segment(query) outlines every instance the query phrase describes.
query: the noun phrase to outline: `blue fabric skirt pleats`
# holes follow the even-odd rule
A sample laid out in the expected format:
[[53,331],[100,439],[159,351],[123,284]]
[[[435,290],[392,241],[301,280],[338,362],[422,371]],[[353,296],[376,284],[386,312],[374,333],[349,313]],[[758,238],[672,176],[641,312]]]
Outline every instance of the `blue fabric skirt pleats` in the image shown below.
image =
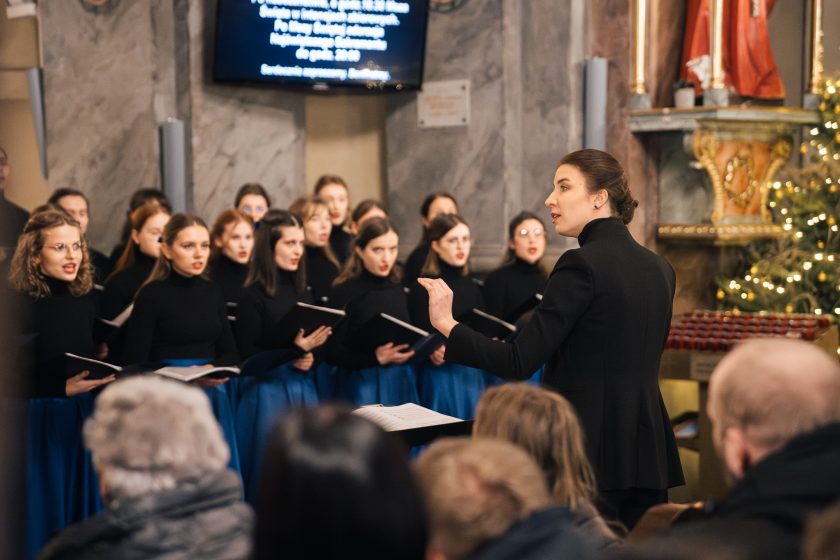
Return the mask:
[[302,372],[294,368],[289,364],[284,364],[262,374],[240,378],[239,398],[235,412],[236,437],[239,450],[242,477],[246,500],[253,503],[256,497],[263,452],[278,417],[287,409],[306,406],[317,406],[319,400],[312,372]]
[[397,405],[410,402],[419,403],[416,372],[414,366],[406,364],[401,365],[379,366],[357,369],[338,368],[335,374],[336,381],[335,388],[336,392],[335,398],[355,406],[372,404]]
[[328,402],[334,400],[336,397],[337,374],[338,368],[325,362],[320,362],[315,368],[313,372],[313,376],[319,399],[322,402]]
[[[241,474],[240,462],[234,421],[235,422],[231,398],[227,390],[227,386],[233,379],[220,386],[209,388],[202,388],[210,402],[212,410],[222,430],[224,438],[228,444],[230,451],[229,468]],[[213,361],[209,358],[198,358],[194,359],[167,359],[163,360],[169,365],[179,367],[186,367],[196,365],[206,365]]]
[[483,392],[489,387],[501,383],[501,379],[491,375],[483,370],[457,364],[445,363],[438,367],[428,362],[421,367],[418,375],[420,399],[420,404],[435,411],[464,420],[474,419],[476,406]]
[[27,558],[34,558],[46,542],[67,526],[90,516],[104,508],[99,492],[98,481],[89,452],[85,451],[82,435],[83,422],[92,414],[94,397],[87,393],[67,398],[33,398],[27,402],[26,483],[25,541]]

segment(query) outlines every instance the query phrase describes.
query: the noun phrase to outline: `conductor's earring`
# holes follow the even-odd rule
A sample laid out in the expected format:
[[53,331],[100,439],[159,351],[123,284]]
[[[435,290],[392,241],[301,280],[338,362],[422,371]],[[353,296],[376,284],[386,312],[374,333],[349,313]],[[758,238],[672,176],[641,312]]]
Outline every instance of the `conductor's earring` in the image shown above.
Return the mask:
[[594,209],[596,209],[596,210],[600,208],[600,206],[596,204],[595,206],[594,204]]

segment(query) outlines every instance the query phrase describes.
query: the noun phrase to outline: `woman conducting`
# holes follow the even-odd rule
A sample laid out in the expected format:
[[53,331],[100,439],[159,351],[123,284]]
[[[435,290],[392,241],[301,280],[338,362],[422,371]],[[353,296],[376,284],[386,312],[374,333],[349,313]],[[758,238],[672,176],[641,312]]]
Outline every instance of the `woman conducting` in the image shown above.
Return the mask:
[[673,434],[658,386],[658,370],[671,319],[676,274],[666,260],[636,243],[627,228],[638,202],[632,198],[621,165],[610,154],[590,149],[569,153],[558,163],[551,193],[545,201],[556,233],[577,238],[581,248],[564,252],[551,272],[542,301],[513,343],[491,340],[455,321],[451,312],[452,292],[442,280],[418,279],[428,291],[431,324],[447,338],[445,360],[487,370],[506,379],[523,380],[545,362],[544,385],[564,395],[573,404],[582,421],[587,443],[587,453],[594,467],[605,515],[618,518],[631,528],[649,506],[667,501],[667,488],[685,483]]

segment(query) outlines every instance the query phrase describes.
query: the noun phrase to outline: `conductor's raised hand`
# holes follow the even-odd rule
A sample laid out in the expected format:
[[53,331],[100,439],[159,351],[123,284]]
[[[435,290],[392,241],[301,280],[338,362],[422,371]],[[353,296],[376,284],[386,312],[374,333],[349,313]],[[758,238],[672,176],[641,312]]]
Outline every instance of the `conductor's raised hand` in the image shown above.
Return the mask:
[[451,331],[457,323],[454,318],[452,312],[453,292],[445,282],[441,279],[418,278],[418,283],[426,289],[429,295],[429,313],[430,321],[433,327],[446,337],[448,337]]
[[85,370],[67,379],[65,385],[65,392],[68,397],[78,394],[88,392],[100,386],[111,382],[115,380],[115,375],[110,375],[101,379],[89,380],[85,379],[89,375],[89,371]]
[[401,364],[405,362],[414,355],[414,351],[408,350],[409,346],[408,344],[401,344],[396,346],[392,343],[388,343],[378,347],[375,352],[376,358],[380,365],[397,364]]
[[305,337],[303,329],[299,330],[293,343],[305,352],[309,352],[314,349],[324,344],[332,332],[331,327],[322,325]]

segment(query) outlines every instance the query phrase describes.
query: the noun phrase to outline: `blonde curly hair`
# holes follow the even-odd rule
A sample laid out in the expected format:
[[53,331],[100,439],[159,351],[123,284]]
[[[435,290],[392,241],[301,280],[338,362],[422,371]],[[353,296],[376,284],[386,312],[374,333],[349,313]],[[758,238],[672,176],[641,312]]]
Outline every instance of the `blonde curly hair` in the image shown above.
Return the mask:
[[69,290],[72,295],[79,296],[89,293],[93,286],[93,275],[87,245],[78,222],[65,212],[55,209],[47,209],[33,213],[30,217],[18,241],[15,253],[12,259],[9,280],[14,289],[36,299],[49,297],[51,293],[47,280],[36,258],[44,248],[45,231],[64,225],[78,228],[82,242],[82,258],[76,278],[70,283]]

